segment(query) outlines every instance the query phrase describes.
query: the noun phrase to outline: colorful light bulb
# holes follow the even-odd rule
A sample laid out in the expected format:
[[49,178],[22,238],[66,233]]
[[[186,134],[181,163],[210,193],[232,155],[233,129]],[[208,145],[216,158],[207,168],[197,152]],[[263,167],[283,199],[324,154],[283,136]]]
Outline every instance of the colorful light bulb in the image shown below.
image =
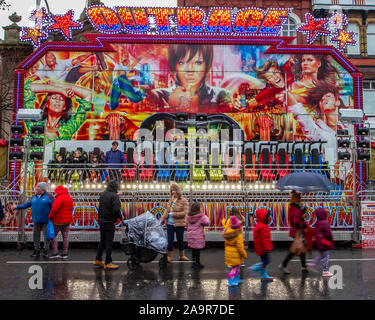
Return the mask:
[[181,33],[192,32],[196,32],[198,33],[203,32],[203,20],[204,22],[205,15],[204,11],[198,8],[177,8],[176,13],[177,11],[177,32]]
[[233,28],[235,32],[244,33],[253,33],[257,32],[257,31],[261,24],[263,20],[264,16],[264,12],[260,9],[255,8],[253,9],[246,9],[239,11],[234,21],[234,26]]
[[93,26],[97,31],[107,33],[118,33],[121,29],[121,24],[114,10],[110,8],[103,6],[91,6],[86,11],[88,16]]
[[171,30],[169,22],[169,18],[170,16],[175,14],[174,9],[172,8],[148,8],[147,10],[149,15],[154,16],[156,21],[157,27],[157,31],[160,32],[171,32]]
[[230,33],[231,31],[231,9],[219,8],[212,8],[210,11],[209,16],[207,20],[206,27],[206,32],[216,32],[218,28],[220,33]]

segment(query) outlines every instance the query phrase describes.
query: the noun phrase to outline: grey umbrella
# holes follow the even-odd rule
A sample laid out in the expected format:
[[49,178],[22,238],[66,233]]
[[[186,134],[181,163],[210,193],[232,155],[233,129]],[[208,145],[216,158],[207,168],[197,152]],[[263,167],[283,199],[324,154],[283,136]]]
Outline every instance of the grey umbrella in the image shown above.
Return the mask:
[[301,193],[324,192],[329,192],[333,188],[334,184],[323,175],[318,173],[308,172],[297,172],[288,175],[278,181],[276,188],[281,191],[295,190]]

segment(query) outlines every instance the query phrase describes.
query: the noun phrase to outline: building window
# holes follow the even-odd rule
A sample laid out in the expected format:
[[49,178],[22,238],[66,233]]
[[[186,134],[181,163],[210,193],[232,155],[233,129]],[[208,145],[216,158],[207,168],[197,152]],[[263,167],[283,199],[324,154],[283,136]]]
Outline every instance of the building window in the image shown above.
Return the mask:
[[367,54],[370,55],[375,55],[375,24],[369,24],[367,28]]
[[[296,34],[296,29],[297,25],[295,20],[290,17],[289,17],[285,23],[282,32],[282,36],[285,36],[296,37],[297,33]],[[297,43],[296,38],[295,38],[291,44],[295,44]]]
[[364,80],[363,83],[363,105],[364,113],[367,115],[375,115],[375,80]]
[[354,38],[357,44],[354,46],[348,45],[347,48],[347,54],[350,55],[360,55],[360,43],[359,34],[360,32],[358,24],[354,23],[349,23],[347,27],[347,31],[353,31],[355,35],[354,34]]

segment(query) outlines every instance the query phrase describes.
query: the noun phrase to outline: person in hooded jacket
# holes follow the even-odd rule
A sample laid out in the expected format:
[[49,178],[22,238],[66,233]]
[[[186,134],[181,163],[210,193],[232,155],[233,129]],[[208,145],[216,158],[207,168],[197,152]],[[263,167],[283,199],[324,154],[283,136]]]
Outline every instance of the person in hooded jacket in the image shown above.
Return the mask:
[[270,230],[268,225],[270,216],[268,210],[264,209],[258,209],[256,212],[256,217],[257,223],[255,227],[253,232],[254,240],[254,245],[256,253],[260,257],[262,262],[254,265],[250,267],[250,270],[255,271],[260,271],[262,281],[273,281],[272,277],[268,276],[266,266],[271,262],[270,253],[273,249],[273,244],[272,242]]
[[[301,205],[301,194],[293,190],[291,192],[291,196],[289,208],[288,212],[289,214],[290,229],[289,236],[295,238],[297,234],[297,231],[304,233],[304,231],[307,227],[307,223],[304,219],[305,217],[304,210]],[[283,261],[279,266],[279,269],[283,271],[285,275],[286,274],[290,274],[286,267],[290,260],[293,258],[294,254],[290,251]],[[306,265],[306,258],[305,253],[301,253],[300,258],[302,266],[301,271],[304,272],[308,272]]]
[[21,204],[17,206],[13,205],[12,208],[18,210],[27,209],[31,207],[31,217],[34,225],[33,232],[34,247],[34,251],[31,255],[31,257],[40,257],[40,243],[41,233],[43,230],[44,238],[44,252],[43,257],[48,259],[48,252],[50,244],[50,241],[46,240],[45,238],[48,221],[48,216],[50,212],[52,206],[52,202],[46,193],[47,189],[47,186],[45,182],[39,182],[35,187],[35,194],[27,203]]
[[323,272],[322,277],[329,277],[333,275],[332,273],[328,271],[329,257],[329,251],[334,249],[334,244],[330,224],[328,220],[328,213],[326,209],[322,208],[315,209],[315,213],[317,220],[315,227],[315,242],[317,249],[322,253],[314,259],[311,263],[308,263],[308,268],[316,272],[316,267],[317,263],[323,260]]
[[205,267],[200,263],[200,250],[205,247],[205,241],[204,226],[209,226],[210,222],[209,218],[203,214],[205,213],[201,212],[200,203],[194,202],[191,206],[188,216],[186,216],[187,231],[188,239],[188,247],[192,249],[192,260],[194,261],[193,266],[195,268],[201,269]]
[[[106,269],[118,269],[118,265],[113,264],[111,255],[112,251],[113,241],[115,233],[115,223],[118,219],[122,220],[123,218],[121,214],[121,204],[120,199],[118,193],[119,185],[117,181],[113,180],[108,182],[107,190],[100,193],[98,215],[98,220],[100,228],[100,241],[98,246],[96,259],[93,264],[100,267],[104,267]],[[102,257],[104,247],[106,251],[106,256],[105,263],[102,262]]]
[[52,241],[52,255],[48,258],[53,259],[60,258],[60,255],[58,253],[58,242],[57,237],[59,232],[61,231],[63,240],[63,249],[62,253],[61,258],[65,260],[68,259],[69,237],[69,227],[72,222],[73,206],[73,200],[69,194],[67,188],[60,185],[55,190],[56,197],[48,217],[53,223],[54,227],[55,237]]
[[232,267],[231,271],[228,274],[228,286],[235,286],[242,282],[240,278],[240,266],[244,261],[247,256],[244,246],[243,235],[241,221],[234,216],[230,217],[230,225],[225,228],[223,233],[225,249],[225,261],[226,265]]

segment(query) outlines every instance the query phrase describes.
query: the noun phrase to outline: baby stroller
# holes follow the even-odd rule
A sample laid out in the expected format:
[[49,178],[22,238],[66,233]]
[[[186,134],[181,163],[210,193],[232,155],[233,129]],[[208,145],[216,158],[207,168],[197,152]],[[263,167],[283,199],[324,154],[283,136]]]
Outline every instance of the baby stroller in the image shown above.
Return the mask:
[[168,242],[159,220],[156,219],[149,211],[143,214],[131,219],[123,221],[124,228],[122,240],[123,248],[126,255],[131,255],[127,262],[128,268],[132,270],[137,268],[140,263],[148,263],[154,260],[159,253],[164,256],[159,261],[159,266],[162,267],[166,266],[167,262],[167,246]]

